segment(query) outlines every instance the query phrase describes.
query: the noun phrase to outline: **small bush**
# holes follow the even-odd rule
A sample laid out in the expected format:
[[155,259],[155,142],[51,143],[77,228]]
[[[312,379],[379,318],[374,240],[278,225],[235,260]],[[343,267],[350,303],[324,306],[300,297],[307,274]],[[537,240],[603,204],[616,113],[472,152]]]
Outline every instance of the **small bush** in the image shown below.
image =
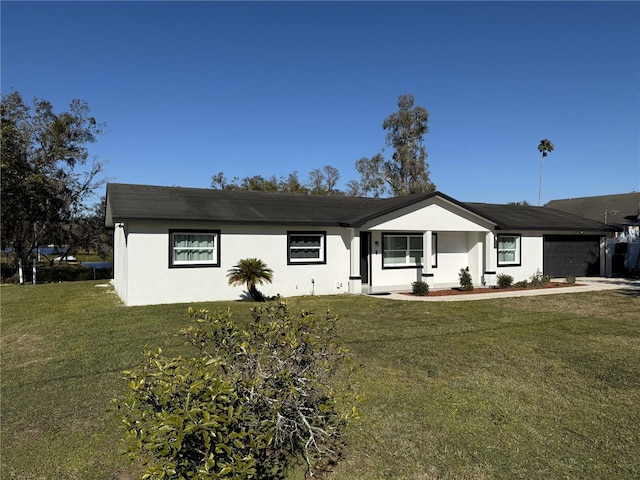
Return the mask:
[[428,295],[429,291],[429,286],[426,282],[422,281],[416,281],[412,283],[412,293],[415,295],[420,296],[424,296]]
[[576,280],[575,276],[570,275],[566,277],[565,280],[567,284],[575,284]]
[[515,283],[515,285],[516,287],[521,288],[526,288],[530,285],[529,284],[526,279],[521,281]]
[[459,278],[460,286],[460,290],[465,291],[471,291],[474,289],[471,275],[469,271],[469,267],[465,267],[467,268],[460,269]]
[[319,315],[304,311],[291,314],[285,302],[274,302],[252,309],[253,321],[245,329],[238,326],[227,312],[189,311],[194,323],[180,332],[199,353],[192,358],[165,358],[161,352],[147,353],[144,365],[126,373],[129,389],[126,397],[113,400],[126,430],[131,458],[147,462],[146,478],[237,479],[284,479],[289,466],[303,459],[309,476],[325,470],[338,460],[342,443],[342,432],[350,420],[357,416],[356,402],[358,397],[346,379],[342,394],[333,379],[348,358],[348,352],[337,343],[336,316],[330,313]]
[[508,288],[512,286],[513,282],[513,278],[511,275],[505,274],[499,274],[498,273],[497,278],[498,287],[502,289],[503,288]]
[[551,277],[548,275],[544,275],[540,273],[537,273],[531,277],[530,284],[535,287],[539,287],[547,285],[551,281]]

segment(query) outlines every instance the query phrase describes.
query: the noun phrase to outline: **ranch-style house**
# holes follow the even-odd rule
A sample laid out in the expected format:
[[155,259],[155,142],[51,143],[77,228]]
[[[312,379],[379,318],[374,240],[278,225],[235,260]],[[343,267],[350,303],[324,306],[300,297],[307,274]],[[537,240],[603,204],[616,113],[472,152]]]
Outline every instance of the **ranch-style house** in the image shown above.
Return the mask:
[[541,273],[555,277],[601,275],[605,272],[604,239],[610,236],[611,227],[590,219],[546,207],[460,202],[440,192],[391,198],[362,198],[342,196],[320,196],[108,183],[105,224],[114,231],[114,283],[116,292],[127,306],[240,299],[248,294],[241,287],[228,286],[227,273],[240,259],[256,257],[265,262],[274,272],[273,283],[260,288],[265,294],[282,296],[378,293],[393,290],[410,290],[413,281],[426,281],[431,288],[449,288],[459,285],[459,269],[468,267],[475,285],[495,285],[497,274],[510,274],[517,282]]

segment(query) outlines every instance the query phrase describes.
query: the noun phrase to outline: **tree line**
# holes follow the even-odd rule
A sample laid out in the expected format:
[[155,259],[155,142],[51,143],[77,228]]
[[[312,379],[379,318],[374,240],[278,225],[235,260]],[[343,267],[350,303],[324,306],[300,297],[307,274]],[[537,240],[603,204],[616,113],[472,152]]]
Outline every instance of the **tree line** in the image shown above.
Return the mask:
[[[70,102],[68,110],[57,113],[50,101],[36,98],[30,103],[24,101],[19,91],[2,96],[0,108],[1,160],[2,190],[1,195],[1,246],[17,271],[26,266],[41,245],[64,246],[69,254],[80,248],[107,255],[110,247],[110,237],[104,229],[105,199],[91,206],[96,191],[104,185],[102,162],[89,158],[89,148],[104,131],[105,125],[90,115],[90,106],[84,101],[75,99]],[[317,195],[389,196],[434,191],[436,186],[430,181],[423,136],[428,132],[428,111],[423,107],[414,105],[414,97],[408,94],[399,96],[398,111],[388,116],[381,125],[386,132],[386,145],[394,149],[391,158],[387,159],[380,153],[357,160],[355,165],[362,178],[349,181],[344,191],[337,188],[340,175],[337,168],[327,165],[310,171],[304,184],[295,171],[282,178],[255,176],[227,180],[222,171],[212,177],[211,187],[217,189],[280,192]]]
[[[0,171],[2,179],[1,204],[1,246],[17,270],[33,258],[38,247],[44,245],[65,246],[70,254],[79,249],[86,249],[107,256],[111,247],[111,235],[104,229],[105,199],[91,205],[97,190],[104,185],[102,162],[89,158],[89,148],[104,131],[105,125],[90,115],[89,105],[81,100],[71,100],[68,110],[56,114],[50,101],[36,98],[30,103],[25,102],[18,91],[2,96],[0,107],[1,162]],[[385,118],[382,123],[385,139],[383,150],[370,157],[362,157],[354,163],[360,178],[348,181],[344,190],[337,188],[340,174],[337,168],[327,165],[311,170],[303,183],[296,170],[283,177],[258,175],[228,180],[222,171],[212,176],[211,188],[227,190],[246,190],[317,195],[340,195],[374,197],[396,196],[435,191],[436,185],[431,181],[424,138],[428,131],[429,112],[423,107],[416,104],[412,94],[399,95],[396,111]],[[553,150],[553,144],[544,138],[538,149],[544,157]],[[391,152],[390,158],[383,155],[388,148]],[[541,163],[540,190],[542,181],[542,167]]]
[[104,203],[90,204],[96,190],[104,184],[102,177],[103,163],[94,159],[90,161],[88,146],[96,141],[106,127],[91,116],[88,104],[80,100],[72,100],[67,111],[56,113],[50,101],[35,98],[29,105],[18,92],[2,96],[0,125],[1,157],[0,171],[2,179],[1,201],[1,249],[7,253],[17,277],[22,278],[20,271],[43,245],[65,246],[70,249],[87,248],[99,254],[109,249],[110,239],[104,228]]
[[386,131],[385,146],[394,149],[391,158],[386,159],[381,151],[370,157],[363,157],[355,162],[355,167],[360,175],[360,179],[347,182],[345,190],[335,188],[341,176],[337,168],[328,165],[310,170],[306,183],[301,182],[297,170],[278,178],[274,175],[265,177],[258,175],[228,180],[222,171],[212,176],[211,187],[215,189],[230,190],[243,190],[320,195],[340,195],[374,197],[396,196],[435,191],[435,184],[431,181],[428,166],[426,162],[427,154],[424,144],[424,136],[428,131],[429,112],[423,107],[415,104],[414,96],[405,93],[398,98],[398,110],[384,119],[381,127]]

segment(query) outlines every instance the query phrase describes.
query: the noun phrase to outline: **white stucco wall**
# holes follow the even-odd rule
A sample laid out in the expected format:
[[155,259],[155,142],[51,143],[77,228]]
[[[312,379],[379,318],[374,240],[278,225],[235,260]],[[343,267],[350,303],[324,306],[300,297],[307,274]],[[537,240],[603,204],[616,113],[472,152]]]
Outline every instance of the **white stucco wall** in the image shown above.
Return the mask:
[[424,230],[461,232],[474,231],[481,231],[485,232],[493,228],[493,224],[439,197],[435,197],[427,200],[393,212],[375,219],[363,225],[362,230],[385,231],[420,231]]
[[[532,276],[543,271],[543,236],[541,232],[528,232],[522,233],[521,240],[521,266],[496,266],[496,275],[504,274],[511,275],[515,282],[526,280],[530,280]],[[500,231],[499,235],[519,234],[521,232],[513,231],[515,232]]]
[[373,291],[394,288],[410,288],[411,283],[417,280],[426,280],[422,275],[422,269],[410,268],[382,268],[382,233],[403,232],[423,233],[427,230],[437,234],[437,267],[429,270],[433,277],[429,282],[436,286],[459,286],[459,272],[461,268],[469,267],[474,283],[478,284],[482,281],[483,255],[482,242],[487,232],[493,230],[493,224],[443,199],[436,197],[367,222],[362,228],[372,231],[372,249],[370,286]]
[[[261,258],[274,272],[274,282],[258,288],[266,295],[294,296],[314,294],[318,295],[342,293],[347,291],[349,275],[349,254],[347,246],[350,240],[348,230],[339,228],[292,228],[265,226],[232,226],[184,224],[164,225],[138,222],[129,224],[126,260],[126,266],[122,271],[128,271],[128,289],[123,295],[117,290],[127,305],[139,305],[169,303],[181,303],[241,299],[246,289],[228,285],[226,274],[240,259],[252,257]],[[220,267],[169,268],[169,229],[211,229],[220,230]],[[326,264],[310,265],[287,265],[287,239],[286,234],[287,230],[322,231],[327,233]]]
[[[131,222],[124,226],[116,225],[114,232],[114,282],[117,293],[127,305],[195,302],[239,299],[247,295],[243,287],[228,286],[226,274],[241,258],[260,257],[274,272],[274,282],[258,287],[267,297],[279,294],[283,296],[318,295],[348,293],[350,276],[352,291],[358,294],[362,284],[359,279],[359,253],[350,254],[350,246],[360,247],[358,233],[348,228],[315,228],[194,224],[177,224],[165,225],[148,222]],[[529,279],[543,268],[543,232],[516,232],[500,231],[493,234],[521,234],[521,264],[517,266],[498,266],[495,241],[491,241],[494,225],[444,200],[436,198],[417,206],[412,206],[377,219],[363,226],[362,230],[371,232],[369,285],[364,287],[372,291],[410,289],[411,283],[417,280],[426,280],[435,288],[459,286],[459,270],[468,266],[475,285],[480,285],[485,278],[484,272],[496,272],[486,276],[492,286],[498,274],[510,274],[516,282]],[[386,233],[410,233],[437,233],[437,267],[431,268],[382,268],[382,235]],[[169,268],[169,229],[188,230],[220,230],[219,254],[220,266],[213,267]],[[287,231],[311,231],[326,232],[326,264],[287,264]],[[422,277],[427,271],[432,277]]]

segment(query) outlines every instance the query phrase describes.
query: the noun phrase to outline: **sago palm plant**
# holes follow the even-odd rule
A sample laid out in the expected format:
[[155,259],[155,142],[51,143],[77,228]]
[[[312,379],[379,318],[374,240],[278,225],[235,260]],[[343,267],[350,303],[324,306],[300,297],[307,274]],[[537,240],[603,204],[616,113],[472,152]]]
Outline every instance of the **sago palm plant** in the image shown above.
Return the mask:
[[229,285],[246,285],[248,291],[253,300],[265,302],[265,297],[255,286],[267,283],[271,283],[273,278],[273,272],[262,260],[255,258],[246,258],[238,261],[234,267],[228,270],[227,276]]

